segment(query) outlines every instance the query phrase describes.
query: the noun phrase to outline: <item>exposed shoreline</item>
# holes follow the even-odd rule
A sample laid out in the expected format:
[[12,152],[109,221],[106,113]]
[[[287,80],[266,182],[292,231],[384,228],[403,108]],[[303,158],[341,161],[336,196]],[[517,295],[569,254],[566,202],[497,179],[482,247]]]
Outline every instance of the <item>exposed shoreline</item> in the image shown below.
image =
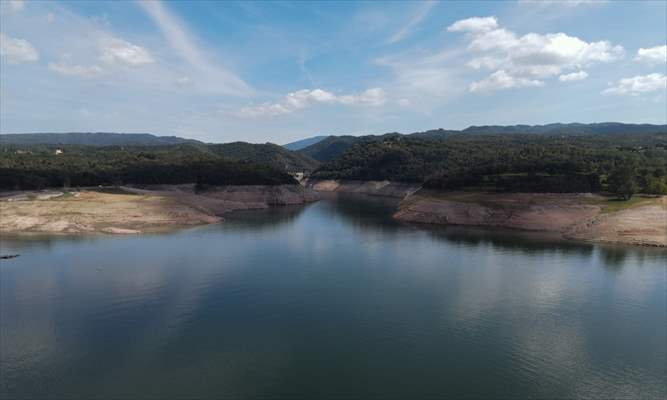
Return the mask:
[[405,199],[400,203],[394,218],[403,222],[450,225],[492,227],[539,232],[554,232],[564,239],[588,242],[657,247],[667,247],[667,197],[639,197],[631,205],[619,204],[623,208],[615,210],[616,204],[608,205],[612,200],[603,196],[587,194],[527,193],[503,193],[457,192],[445,193],[422,191]]
[[389,182],[359,182],[317,181],[308,183],[306,187],[295,185],[261,186],[216,186],[195,193],[194,185],[158,185],[138,187],[98,188],[77,191],[7,192],[0,194],[0,234],[136,234],[162,232],[223,221],[226,213],[239,210],[265,209],[271,206],[304,204],[319,199],[316,191],[353,193],[397,198],[401,200],[393,217],[402,222],[426,224],[505,228],[527,232],[552,232],[564,239],[588,242],[642,246],[667,247],[667,197],[635,197],[632,203],[613,202],[607,197],[589,194],[452,192],[440,192],[421,189],[415,184]]
[[0,234],[136,234],[161,232],[194,226],[222,222],[224,214],[238,210],[265,209],[271,206],[301,204],[317,200],[317,195],[314,191],[295,185],[261,186],[215,186],[196,193],[193,184],[110,188],[95,188],[76,191],[65,191],[53,190],[38,192],[23,191],[19,192],[8,192],[0,194]]
[[563,239],[588,242],[640,246],[667,247],[667,196],[657,197],[636,197],[630,202],[616,202],[611,198],[588,193],[499,193],[469,192],[442,192],[423,189],[417,184],[382,181],[359,181],[315,180],[306,184],[313,189],[326,192],[340,192],[392,197],[402,199],[393,217],[400,221],[411,223],[503,228],[527,232],[547,232],[556,234]]

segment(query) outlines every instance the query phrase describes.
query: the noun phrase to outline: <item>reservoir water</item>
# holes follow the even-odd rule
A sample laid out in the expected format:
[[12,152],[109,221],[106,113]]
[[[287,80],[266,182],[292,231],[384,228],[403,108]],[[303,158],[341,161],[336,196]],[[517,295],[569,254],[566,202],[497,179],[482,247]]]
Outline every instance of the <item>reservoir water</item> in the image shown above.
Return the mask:
[[157,235],[116,237],[64,237],[2,238],[2,253],[21,253],[19,258],[1,261],[0,272],[0,399],[34,398],[404,398],[667,398],[667,250],[570,243],[535,234],[458,228],[431,228],[401,224],[390,219],[393,203],[376,198],[340,196],[301,207],[288,207],[232,214],[222,224]]

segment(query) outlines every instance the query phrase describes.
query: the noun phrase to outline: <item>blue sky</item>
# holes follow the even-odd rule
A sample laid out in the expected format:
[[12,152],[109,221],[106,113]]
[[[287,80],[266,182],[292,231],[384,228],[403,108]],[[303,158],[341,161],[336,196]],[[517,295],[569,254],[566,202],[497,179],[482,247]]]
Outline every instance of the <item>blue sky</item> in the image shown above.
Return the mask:
[[603,121],[667,123],[667,1],[572,1],[320,2],[132,2],[2,1],[1,16],[0,130],[4,133],[83,131],[146,132],[218,142],[241,141],[284,143],[313,135],[409,132],[436,128],[457,129],[471,125]]

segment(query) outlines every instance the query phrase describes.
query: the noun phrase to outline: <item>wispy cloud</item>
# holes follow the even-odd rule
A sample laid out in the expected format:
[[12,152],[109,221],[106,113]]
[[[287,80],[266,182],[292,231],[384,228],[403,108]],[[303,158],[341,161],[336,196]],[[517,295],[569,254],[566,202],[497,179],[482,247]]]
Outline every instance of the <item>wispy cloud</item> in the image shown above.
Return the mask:
[[386,42],[390,44],[398,42],[406,38],[413,30],[416,27],[429,15],[433,8],[437,5],[437,1],[427,1],[420,4],[415,13],[404,26],[403,26],[390,37]]
[[455,47],[438,51],[409,51],[373,59],[374,64],[388,68],[392,73],[392,78],[390,82],[383,84],[383,87],[391,88],[390,93],[392,98],[400,99],[397,105],[422,113],[428,113],[435,107],[448,103],[453,99],[458,98],[466,92],[466,87],[464,79],[464,67],[458,62],[466,53],[462,50]]
[[90,78],[95,77],[101,75],[104,71],[100,66],[96,65],[89,66],[79,65],[70,65],[63,63],[49,62],[48,67],[51,70],[57,73],[64,75],[80,77],[85,78]]
[[113,64],[119,64],[131,66],[136,66],[153,63],[155,61],[147,50],[139,46],[118,38],[107,36],[98,40],[97,46],[100,53],[100,59],[106,63]]
[[338,104],[350,106],[360,105],[367,106],[380,106],[384,104],[386,100],[386,95],[383,89],[379,88],[372,88],[360,93],[345,95],[339,95],[320,89],[309,90],[305,89],[294,92],[288,93],[282,101],[277,103],[265,103],[240,109],[235,115],[242,117],[257,117],[274,116],[288,114],[307,107],[314,104]]
[[197,80],[204,80],[203,84],[209,88],[225,94],[239,96],[248,95],[252,93],[250,86],[239,77],[223,67],[212,62],[198,46],[184,24],[175,16],[159,1],[139,1],[139,4],[157,25],[173,49],[197,71]]
[[0,33],[0,55],[10,63],[15,64],[38,61],[39,57],[39,54],[35,47],[28,41],[24,39],[10,37],[10,36]]
[[539,87],[544,85],[544,81],[513,76],[502,70],[498,70],[490,75],[490,76],[477,82],[473,82],[469,87],[471,92],[488,92],[501,89],[506,89],[528,87]]
[[667,92],[667,75],[656,73],[652,73],[647,75],[639,75],[632,77],[621,79],[609,88],[603,91],[603,94],[624,95],[629,95],[636,96],[645,93],[660,91]]
[[567,74],[563,74],[558,77],[559,81],[564,82],[578,81],[586,79],[588,77],[588,73],[585,71],[577,71],[579,72],[575,72]]

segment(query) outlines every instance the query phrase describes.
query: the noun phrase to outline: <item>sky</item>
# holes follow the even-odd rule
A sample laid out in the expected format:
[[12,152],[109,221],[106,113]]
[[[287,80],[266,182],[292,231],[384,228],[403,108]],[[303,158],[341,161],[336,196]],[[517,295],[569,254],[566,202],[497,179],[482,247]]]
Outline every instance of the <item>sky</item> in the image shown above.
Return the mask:
[[314,135],[404,133],[440,128],[461,129],[471,125],[541,124],[557,122],[590,122],[667,123],[667,1],[530,1],[356,2],[108,1],[0,1],[0,133],[93,131],[97,132],[139,132],[186,137],[211,142],[285,143]]

